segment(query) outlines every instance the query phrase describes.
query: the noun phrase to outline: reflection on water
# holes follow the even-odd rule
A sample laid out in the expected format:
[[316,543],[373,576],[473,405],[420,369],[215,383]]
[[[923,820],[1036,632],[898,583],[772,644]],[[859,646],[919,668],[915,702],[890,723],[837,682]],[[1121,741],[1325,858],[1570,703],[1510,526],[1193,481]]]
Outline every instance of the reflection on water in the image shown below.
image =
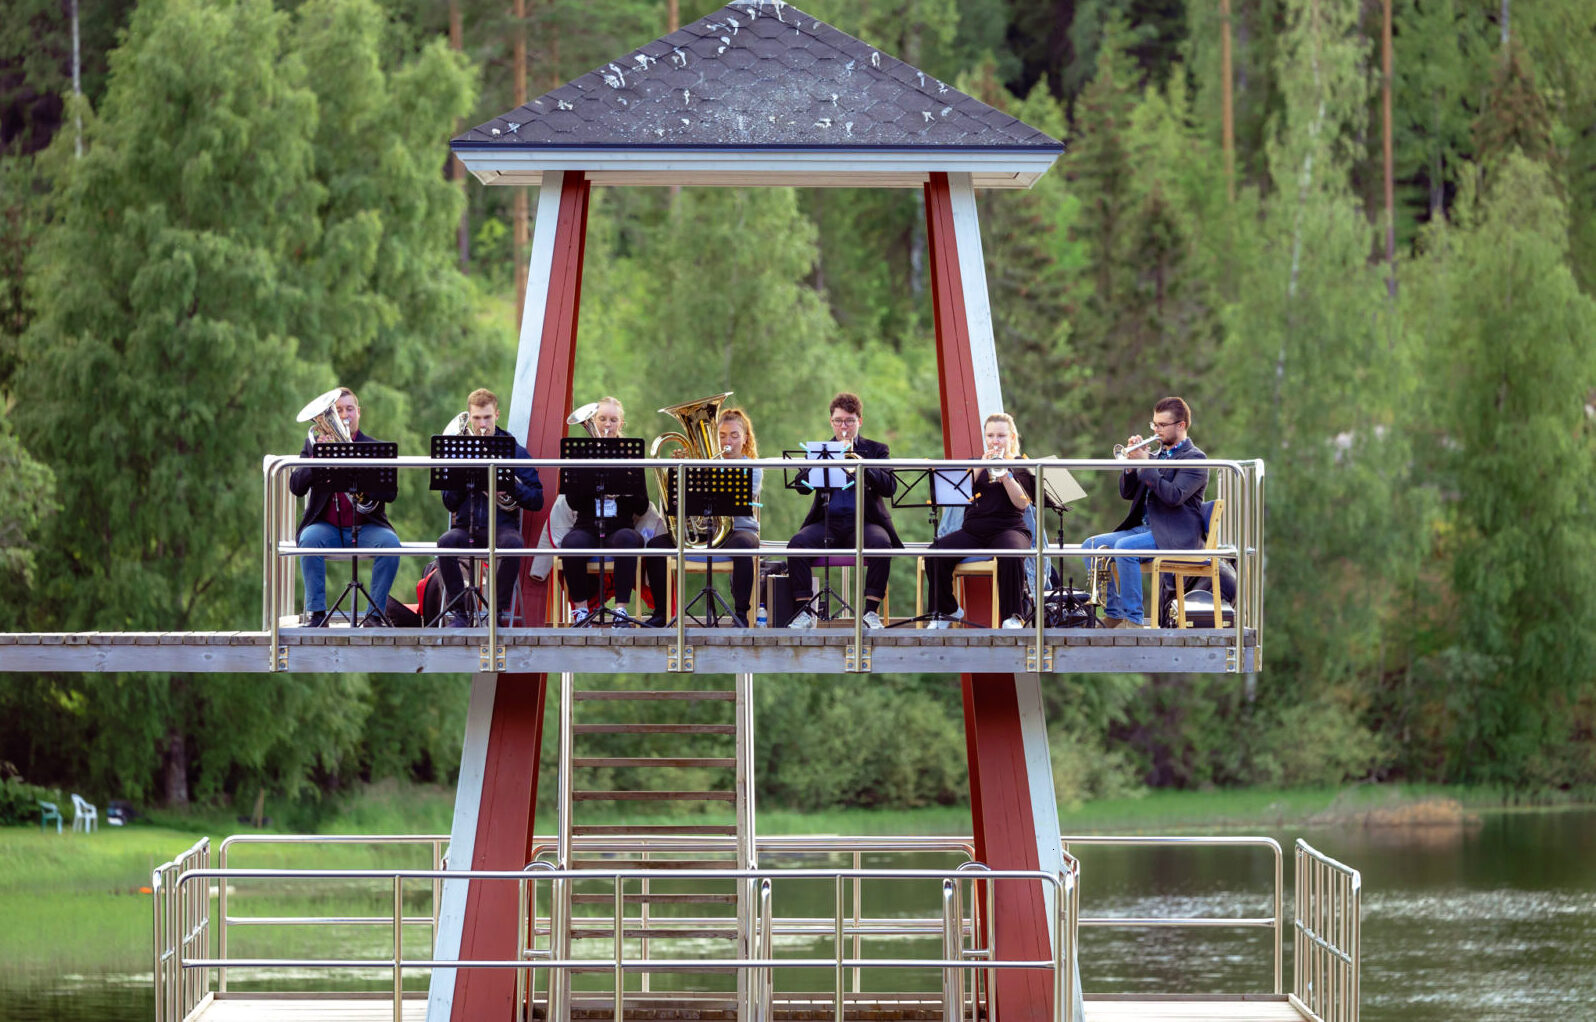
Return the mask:
[[[1487,814],[1476,824],[1402,828],[1321,827],[1301,833],[1318,849],[1363,871],[1362,1017],[1368,1022],[1544,1022],[1555,1019],[1596,1019],[1596,870],[1590,866],[1589,849],[1596,846],[1596,809],[1564,812]],[[1083,865],[1082,911],[1085,916],[1270,916],[1273,857],[1256,851],[1232,849],[1107,848],[1076,846]],[[1083,986],[1090,992],[1255,992],[1273,988],[1271,944],[1267,931],[1173,930],[1082,927]],[[50,974],[39,962],[0,964],[0,1022],[146,1022],[154,1015],[149,973],[66,977]],[[777,912],[830,917],[829,885],[816,885],[813,905],[806,894]],[[801,939],[781,942],[781,953],[829,956],[830,943]],[[930,989],[937,977],[917,974],[894,984],[898,989]],[[794,976],[782,987],[829,985],[817,976]],[[890,894],[867,912],[890,916],[898,909]],[[1292,883],[1288,835],[1276,835],[1288,852],[1284,882]],[[1291,987],[1289,933],[1283,981]],[[915,941],[904,941],[892,953],[912,955]],[[892,865],[935,865],[913,856]],[[416,989],[426,981],[418,974],[405,985]],[[360,986],[351,976],[337,985]]]

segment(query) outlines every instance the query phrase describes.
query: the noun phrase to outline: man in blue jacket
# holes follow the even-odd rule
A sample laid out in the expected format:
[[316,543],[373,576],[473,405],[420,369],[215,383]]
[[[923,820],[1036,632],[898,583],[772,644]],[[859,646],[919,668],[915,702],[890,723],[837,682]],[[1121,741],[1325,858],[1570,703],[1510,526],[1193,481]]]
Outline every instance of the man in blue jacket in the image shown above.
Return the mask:
[[[1202,506],[1208,478],[1207,470],[1162,463],[1207,458],[1187,436],[1191,421],[1190,408],[1182,398],[1173,396],[1158,400],[1149,425],[1163,446],[1159,454],[1150,457],[1147,448],[1133,449],[1144,440],[1137,434],[1127,439],[1128,457],[1138,463],[1122,472],[1119,483],[1120,495],[1133,503],[1130,511],[1114,532],[1089,537],[1083,545],[1090,548],[1110,548],[1123,552],[1201,548],[1205,539]],[[1107,593],[1104,625],[1110,628],[1142,625],[1144,621],[1141,569],[1145,557],[1125,556],[1112,558],[1117,579],[1111,574]]]
[[[468,491],[464,488],[443,491],[442,501],[451,514],[451,528],[438,538],[439,547],[484,548],[488,544],[489,512],[497,513],[496,540],[497,548],[524,549],[520,528],[521,511],[539,511],[543,504],[542,485],[535,468],[516,468],[513,474],[513,486],[498,489],[497,507],[491,509],[486,489]],[[437,561],[445,592],[443,607],[450,608],[448,627],[469,627],[472,623],[465,598],[457,600],[463,585],[458,557],[440,556]],[[475,435],[512,435],[497,426],[499,410],[496,394],[480,387],[467,397],[470,432]],[[497,581],[498,611],[502,627],[510,604],[514,584],[518,577],[521,558],[500,558]],[[514,451],[515,458],[529,458],[527,450],[517,441]]]

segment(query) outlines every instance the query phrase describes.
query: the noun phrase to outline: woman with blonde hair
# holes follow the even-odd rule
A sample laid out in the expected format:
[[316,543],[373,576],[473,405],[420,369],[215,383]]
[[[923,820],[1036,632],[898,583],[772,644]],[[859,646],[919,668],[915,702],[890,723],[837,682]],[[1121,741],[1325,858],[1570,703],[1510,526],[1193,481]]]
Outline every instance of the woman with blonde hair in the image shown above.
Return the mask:
[[[740,407],[722,410],[717,419],[717,435],[722,457],[727,460],[750,459],[758,458],[757,439],[749,416]],[[755,468],[751,470],[754,514],[734,517],[732,531],[721,545],[721,549],[753,550],[759,546],[759,521],[758,516],[763,470]],[[748,627],[754,587],[754,558],[745,556],[732,557],[732,587],[734,607],[734,624],[739,627]]]
[[[1020,550],[1032,547],[1032,533],[1023,516],[1034,487],[1034,475],[1027,469],[980,469],[972,472],[972,501],[965,510],[962,526],[934,540],[932,549],[971,549]],[[962,558],[956,556],[926,557],[933,616],[927,627],[944,629],[965,616],[953,595],[953,573]],[[1021,611],[1024,595],[1025,576],[1023,559],[1016,557],[997,557],[998,616],[1003,628],[1024,628]],[[1019,457],[1021,439],[1013,418],[1003,412],[988,415],[983,425],[984,459],[1013,459]]]

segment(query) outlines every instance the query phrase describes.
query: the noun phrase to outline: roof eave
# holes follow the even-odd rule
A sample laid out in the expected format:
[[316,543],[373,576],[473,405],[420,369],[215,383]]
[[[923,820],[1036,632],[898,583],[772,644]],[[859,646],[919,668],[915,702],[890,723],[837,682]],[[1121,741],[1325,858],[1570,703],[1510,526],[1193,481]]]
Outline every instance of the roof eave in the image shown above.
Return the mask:
[[853,187],[920,187],[932,172],[969,173],[976,188],[1028,188],[1051,168],[1063,151],[1062,145],[989,148],[968,147],[920,148],[861,147],[855,148],[755,147],[557,147],[455,142],[450,147],[471,173],[486,185],[539,186],[545,171],[583,171],[596,185],[633,185]]

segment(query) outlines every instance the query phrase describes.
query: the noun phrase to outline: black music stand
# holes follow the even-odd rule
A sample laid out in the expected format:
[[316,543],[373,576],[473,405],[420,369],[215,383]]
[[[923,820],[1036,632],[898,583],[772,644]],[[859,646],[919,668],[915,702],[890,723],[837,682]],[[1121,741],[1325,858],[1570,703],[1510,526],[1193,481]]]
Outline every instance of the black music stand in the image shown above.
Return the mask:
[[[609,465],[601,466],[560,469],[560,491],[574,509],[584,503],[594,508],[594,515],[599,531],[599,547],[604,547],[612,523],[618,516],[619,500],[648,494],[644,469]],[[643,440],[638,437],[601,438],[597,437],[566,437],[561,439],[561,458],[565,460],[639,460],[643,458]],[[602,567],[599,572],[600,607],[577,627],[616,621],[616,614],[603,605]]]
[[[932,527],[933,538],[938,535],[943,507],[967,507],[973,500],[974,468],[928,468],[906,472],[909,481],[894,495],[892,505],[895,509],[929,507],[928,520]],[[889,627],[907,626],[930,620],[939,620],[943,617],[934,610],[929,613],[894,622]],[[925,556],[936,556],[928,550]]]
[[[857,480],[856,470],[826,465],[809,465],[800,469],[784,469],[784,487],[803,494],[820,493],[822,503],[822,522],[828,521],[831,493],[852,488]],[[830,586],[829,560],[823,564],[822,586],[806,601],[805,607],[814,611],[818,620],[832,620],[834,616],[830,612],[831,601],[835,600],[842,610],[852,614],[855,608]],[[795,450],[783,450],[783,457],[795,459],[801,455],[807,461],[831,462],[844,460],[844,443],[833,439]],[[829,531],[822,539],[822,548],[830,548]],[[861,559],[854,569],[862,572],[865,568]],[[864,499],[861,492],[855,499]]]
[[[312,486],[355,495],[371,491],[389,491],[397,486],[397,468],[392,466],[364,467],[346,464],[341,466],[313,467]],[[316,442],[312,447],[312,458],[346,461],[393,460],[398,457],[398,445],[394,442],[335,442]],[[375,613],[385,626],[390,626],[384,608],[376,605],[369,592],[360,581],[358,571],[359,556],[351,556],[351,578],[327,612],[327,623],[338,612],[346,597],[350,599],[348,619],[354,628],[358,619],[358,598],[363,595],[367,600],[370,613]],[[352,518],[351,545],[358,548],[360,514],[357,509]]]
[[[508,435],[435,435],[431,437],[430,456],[434,459],[457,459],[462,460],[511,459],[515,457],[515,437]],[[486,493],[488,486],[488,473],[485,466],[434,466],[430,471],[429,489],[434,491],[465,490],[470,494],[479,491]],[[463,572],[464,586],[439,610],[437,621],[441,626],[452,611],[459,610],[474,621],[479,607],[486,607],[487,602],[481,591],[476,570],[477,557],[466,555],[467,567]],[[498,467],[496,472],[498,493],[513,492],[514,468]],[[497,514],[497,507],[490,507],[489,514]],[[477,538],[467,527],[472,542]],[[489,569],[497,570],[497,563]]]
[[[677,516],[678,528],[682,528],[686,517],[732,517],[753,515],[752,470],[742,467],[685,467],[685,516],[677,510],[676,471],[669,471],[666,498],[667,514]],[[678,612],[691,618],[694,607],[704,601],[704,616],[698,623],[708,627],[718,627],[720,615],[735,617],[735,610],[714,588],[714,557],[711,549],[700,555],[706,558],[705,584],[697,595]]]

